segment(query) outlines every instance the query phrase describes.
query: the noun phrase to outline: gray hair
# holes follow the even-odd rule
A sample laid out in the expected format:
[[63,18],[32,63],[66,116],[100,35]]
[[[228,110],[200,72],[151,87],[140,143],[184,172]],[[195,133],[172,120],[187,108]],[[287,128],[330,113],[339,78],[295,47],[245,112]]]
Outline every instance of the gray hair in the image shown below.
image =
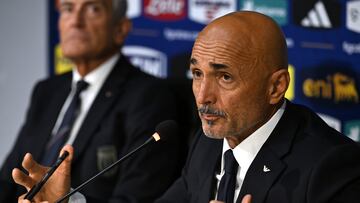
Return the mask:
[[[113,14],[113,18],[115,23],[116,22],[126,17],[127,8],[128,8],[127,4],[127,0],[112,0]],[[61,0],[61,2],[64,2],[64,0]]]
[[126,17],[127,7],[127,0],[112,0],[113,14],[113,18],[115,23],[116,22]]

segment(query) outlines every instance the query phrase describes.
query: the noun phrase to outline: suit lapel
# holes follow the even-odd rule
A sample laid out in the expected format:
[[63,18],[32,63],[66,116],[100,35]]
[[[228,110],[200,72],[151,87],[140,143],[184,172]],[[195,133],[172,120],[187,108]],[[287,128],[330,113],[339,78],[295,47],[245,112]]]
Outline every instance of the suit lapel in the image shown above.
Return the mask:
[[[43,116],[43,119],[41,127],[41,131],[35,133],[41,136],[33,136],[34,146],[42,146],[46,146],[56,122],[60,111],[71,89],[72,73],[67,73],[67,74],[59,77],[63,77],[63,80],[57,84],[55,88],[53,86],[49,87],[49,91],[53,92],[51,101],[49,98],[42,99],[47,103],[41,105],[45,105],[47,110],[43,111],[46,112],[46,116]],[[40,160],[43,154],[43,150],[45,150],[45,147],[37,148],[33,151],[33,155],[36,160]]]
[[200,187],[199,196],[199,201],[196,202],[209,202],[210,198],[214,198],[214,193],[216,190],[216,180],[215,176],[218,168],[219,168],[221,160],[222,146],[222,140],[218,140],[205,137],[204,133],[200,136],[203,136],[208,142],[209,147],[204,146],[202,142],[199,146],[204,149],[210,149],[204,153],[203,161],[205,161],[201,163],[201,170],[197,172],[201,178],[200,179],[201,182],[199,183]]
[[96,129],[101,123],[101,121],[106,114],[120,95],[122,90],[121,85],[125,82],[130,70],[130,65],[124,58],[122,55],[119,60],[109,75],[99,92],[87,114],[76,138],[73,145],[74,147],[74,163],[84,150],[88,142],[93,135]]
[[273,183],[281,173],[285,167],[285,166],[282,162],[271,150],[267,149],[262,149],[258,154],[256,159],[253,162],[248,170],[238,198],[237,202],[241,202],[242,197],[247,194],[252,194],[252,202],[264,202],[267,192]]
[[287,103],[286,108],[282,117],[272,133],[268,139],[264,144],[250,166],[245,177],[237,202],[240,203],[243,196],[247,194],[252,194],[252,202],[264,202],[266,198],[268,192],[271,187],[277,180],[286,167],[282,160],[285,155],[289,153],[293,140],[295,137],[299,122],[292,111],[292,105],[288,100]]

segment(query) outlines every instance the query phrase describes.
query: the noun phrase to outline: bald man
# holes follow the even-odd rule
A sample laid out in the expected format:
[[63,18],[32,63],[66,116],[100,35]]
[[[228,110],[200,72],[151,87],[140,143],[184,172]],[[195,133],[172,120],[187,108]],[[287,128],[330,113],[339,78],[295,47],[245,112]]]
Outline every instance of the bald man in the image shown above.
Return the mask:
[[[202,30],[195,42],[190,60],[193,77],[193,91],[202,123],[202,127],[195,139],[181,177],[173,185],[157,202],[164,203],[249,202],[257,203],[262,202],[278,203],[299,202],[315,203],[326,202],[360,202],[360,150],[356,143],[329,127],[314,113],[306,107],[294,104],[285,99],[284,95],[289,83],[287,55],[285,39],[280,29],[272,19],[259,13],[242,11],[229,14],[215,20]],[[24,175],[14,171],[14,180],[28,187],[32,181],[36,181],[34,169],[40,167],[29,157],[25,157],[24,164],[33,177]],[[39,196],[40,200],[51,198],[49,193],[42,192]],[[59,170],[66,174],[69,161]],[[61,175],[53,177],[60,180],[52,181],[66,183]],[[57,194],[62,195],[64,190]]]
[[[273,203],[306,202],[310,203],[331,202],[360,202],[360,151],[356,143],[326,125],[315,113],[303,106],[292,104],[284,98],[289,82],[286,42],[280,29],[271,18],[255,12],[235,12],[216,19],[202,30],[194,44],[189,65],[193,75],[193,90],[202,124],[202,128],[196,137],[181,176],[157,203],[182,202],[186,203],[223,202],[269,202]],[[233,167],[227,167],[228,163]]]

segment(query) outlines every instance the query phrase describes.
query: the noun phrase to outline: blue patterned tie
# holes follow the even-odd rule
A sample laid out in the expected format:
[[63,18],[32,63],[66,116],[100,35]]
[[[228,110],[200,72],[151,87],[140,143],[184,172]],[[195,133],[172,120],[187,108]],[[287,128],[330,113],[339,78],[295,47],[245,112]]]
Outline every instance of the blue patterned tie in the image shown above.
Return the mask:
[[49,166],[54,163],[58,156],[61,149],[65,143],[68,139],[75,120],[78,115],[79,115],[80,111],[81,100],[80,97],[80,93],[87,88],[89,84],[86,82],[82,80],[81,80],[77,82],[76,86],[76,90],[74,95],[65,113],[62,121],[60,126],[59,127],[57,132],[51,138],[48,143],[46,147],[46,150],[43,156],[41,163],[44,165]]
[[238,166],[238,164],[235,158],[231,149],[230,149],[225,152],[224,157],[224,165],[225,173],[222,177],[219,186],[217,200],[222,201],[228,203],[233,203],[236,183],[236,178]]

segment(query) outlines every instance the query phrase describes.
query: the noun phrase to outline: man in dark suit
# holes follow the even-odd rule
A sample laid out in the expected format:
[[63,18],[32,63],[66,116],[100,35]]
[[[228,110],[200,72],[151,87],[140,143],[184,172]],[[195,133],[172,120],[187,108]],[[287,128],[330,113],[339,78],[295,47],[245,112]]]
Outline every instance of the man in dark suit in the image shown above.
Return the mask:
[[[291,202],[306,203],[339,202],[360,202],[360,151],[357,144],[328,126],[313,112],[307,108],[287,101],[284,97],[289,81],[286,42],[280,29],[271,18],[255,12],[243,11],[229,14],[219,18],[212,22],[199,33],[193,48],[190,67],[193,74],[193,90],[202,124],[202,128],[197,135],[190,150],[189,155],[181,176],[156,203],[180,203],[253,202],[286,203]],[[62,173],[67,174],[70,170],[70,156],[55,175],[53,181],[59,183],[69,180]],[[29,185],[35,178],[20,173],[12,176],[21,185]],[[26,156],[24,162],[32,176],[37,175],[41,177],[41,173],[31,172],[40,166]],[[53,195],[47,192],[42,192],[40,200],[50,199]],[[72,154],[72,148],[66,145],[66,149]],[[59,191],[56,196],[62,196]],[[69,189],[63,184],[64,188]]]
[[284,97],[289,81],[286,42],[280,29],[272,19],[259,13],[242,11],[229,14],[210,23],[199,35],[193,47],[190,68],[193,74],[193,90],[202,123],[202,129],[196,137],[181,176],[157,203],[182,202],[186,203],[223,202],[256,202],[282,203],[295,202],[301,203],[342,202],[360,202],[360,151],[357,144],[328,126],[313,112],[307,108],[287,101]]
[[[26,119],[15,144],[1,169],[0,202],[17,202],[17,197],[27,191],[22,186],[18,186],[12,179],[11,175],[13,168],[20,168],[25,153],[30,152],[35,159],[48,166],[52,163],[53,159],[48,160],[49,149],[50,143],[60,130],[67,114],[67,110],[76,94],[74,89],[78,80],[87,82],[87,88],[80,93],[81,104],[79,108],[79,112],[71,124],[71,128],[62,144],[71,144],[75,150],[72,165],[71,182],[72,187],[76,187],[92,176],[148,139],[154,132],[156,125],[163,120],[176,119],[177,115],[174,98],[159,80],[145,74],[133,67],[119,51],[130,28],[130,21],[125,17],[126,7],[126,0],[61,0],[59,8],[60,13],[59,26],[63,54],[73,62],[76,68],[70,73],[52,77],[38,83],[34,89]],[[180,173],[178,139],[175,135],[166,142],[162,142],[149,146],[113,170],[106,173],[82,190],[82,194],[86,197],[87,202],[151,202],[168,188]]]

